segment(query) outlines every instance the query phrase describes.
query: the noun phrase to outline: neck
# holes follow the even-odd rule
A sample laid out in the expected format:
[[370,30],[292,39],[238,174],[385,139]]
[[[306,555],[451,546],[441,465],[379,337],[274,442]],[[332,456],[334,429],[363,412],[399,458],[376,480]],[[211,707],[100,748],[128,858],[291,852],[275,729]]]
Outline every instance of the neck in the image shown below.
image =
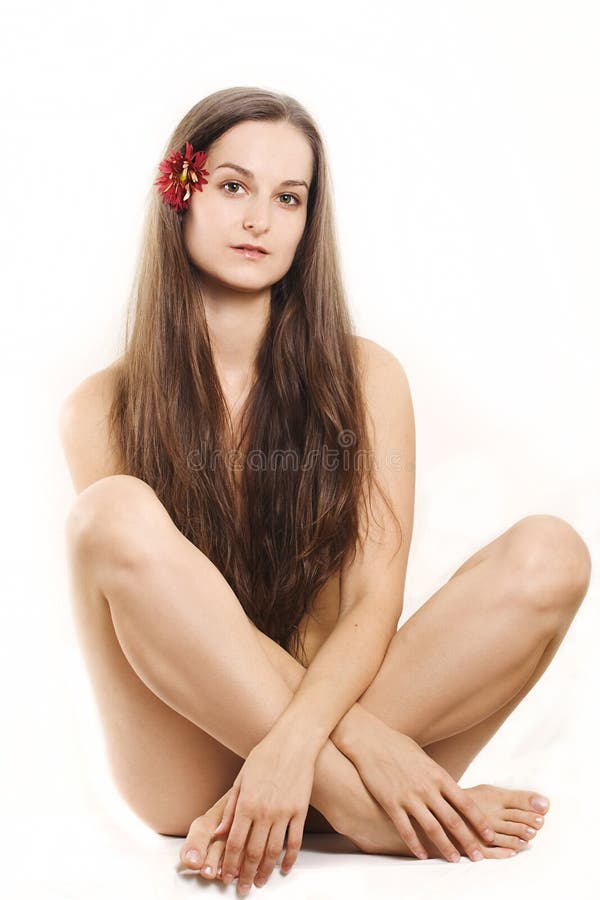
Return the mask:
[[242,388],[250,380],[259,346],[270,314],[270,288],[254,293],[233,292],[229,290],[203,292],[205,313],[208,327],[213,357],[219,377],[224,385],[234,390]]

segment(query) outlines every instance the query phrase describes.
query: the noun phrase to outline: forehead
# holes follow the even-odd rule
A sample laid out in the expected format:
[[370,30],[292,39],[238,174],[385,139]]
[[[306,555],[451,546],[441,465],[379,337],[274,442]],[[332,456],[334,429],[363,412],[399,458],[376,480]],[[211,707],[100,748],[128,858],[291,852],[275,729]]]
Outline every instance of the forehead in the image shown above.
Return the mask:
[[286,122],[269,122],[252,120],[239,123],[232,127],[215,141],[209,151],[206,166],[209,170],[227,161],[233,162],[250,170],[258,178],[265,177],[303,179],[310,185],[313,167],[311,147],[306,137],[298,129]]

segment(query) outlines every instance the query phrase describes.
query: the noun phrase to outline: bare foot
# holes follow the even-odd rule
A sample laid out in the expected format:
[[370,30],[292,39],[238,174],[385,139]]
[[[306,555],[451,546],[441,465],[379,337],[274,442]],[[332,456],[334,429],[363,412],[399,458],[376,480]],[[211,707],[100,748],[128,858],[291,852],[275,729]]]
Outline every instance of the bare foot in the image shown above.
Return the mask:
[[[533,798],[542,796],[533,792],[512,790],[485,784],[465,789],[478,804],[495,831],[494,839],[486,843],[466,821],[483,858],[506,858],[525,848],[544,823],[544,817],[549,808],[537,810],[531,804]],[[221,866],[228,834],[213,839],[213,832],[220,823],[231,789],[205,813],[193,821],[180,851],[180,859],[185,868],[197,870],[202,876],[210,880],[221,878]],[[414,856],[400,836],[387,814],[371,796],[369,809],[362,808],[353,821],[352,834],[349,829],[342,832],[364,853],[406,856]],[[419,838],[432,858],[445,858],[443,854],[425,833],[418,822],[410,817]],[[189,849],[198,852],[198,860],[194,862],[186,860],[185,855]],[[465,852],[453,835],[448,836],[461,853]]]
[[[549,807],[548,801],[545,809],[537,810],[530,803],[534,797],[546,799],[534,792],[519,791],[484,784],[465,789],[477,803],[495,831],[495,838],[485,842],[461,813],[461,815],[473,837],[473,841],[484,858],[506,858],[525,848],[544,823],[544,816]],[[362,806],[351,832],[344,832],[365,853],[396,855],[414,857],[383,809],[371,797],[372,805],[368,811]],[[410,821],[430,857],[447,859],[443,853],[431,840],[414,818],[410,816]],[[465,854],[455,835],[445,832],[461,854]]]
[[[506,789],[487,784],[483,784],[466,789],[485,814],[496,834],[493,846],[508,847],[518,850],[524,849],[544,823],[544,817],[549,808],[549,802],[543,795],[528,791]],[[534,799],[544,801],[538,809],[531,804]]]
[[[197,870],[204,877],[210,880],[220,877],[221,873],[219,868],[223,857],[227,840],[227,834],[213,839],[213,834],[220,822],[232,787],[209,809],[193,821],[189,829],[188,834],[180,850],[180,859],[184,868]],[[198,855],[193,861],[185,856],[190,850]]]

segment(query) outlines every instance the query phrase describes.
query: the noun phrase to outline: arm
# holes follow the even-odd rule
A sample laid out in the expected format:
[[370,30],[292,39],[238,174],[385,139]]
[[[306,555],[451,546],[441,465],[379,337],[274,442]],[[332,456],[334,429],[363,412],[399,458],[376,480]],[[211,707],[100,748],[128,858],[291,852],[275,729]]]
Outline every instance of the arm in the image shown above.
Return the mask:
[[330,735],[341,751],[351,733],[364,726],[371,714],[355,703],[377,674],[396,629],[402,611],[406,572],[413,525],[415,477],[415,437],[414,414],[409,384],[403,367],[391,353],[369,340],[366,348],[365,395],[372,428],[371,439],[374,455],[375,473],[401,524],[402,542],[398,550],[399,536],[398,529],[389,511],[375,490],[372,496],[374,518],[369,511],[369,531],[363,550],[357,549],[356,559],[341,572],[341,614],[335,627],[316,655],[290,703],[276,724],[277,730],[301,731],[312,735],[315,745],[320,748]]

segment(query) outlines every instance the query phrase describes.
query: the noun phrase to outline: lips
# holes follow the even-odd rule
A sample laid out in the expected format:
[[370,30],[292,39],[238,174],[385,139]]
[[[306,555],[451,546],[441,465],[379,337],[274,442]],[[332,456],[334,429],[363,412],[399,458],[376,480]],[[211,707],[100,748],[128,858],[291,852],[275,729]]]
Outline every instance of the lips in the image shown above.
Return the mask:
[[245,245],[236,245],[232,248],[237,249],[245,249],[259,252],[267,254],[267,251],[260,245],[243,244]]

